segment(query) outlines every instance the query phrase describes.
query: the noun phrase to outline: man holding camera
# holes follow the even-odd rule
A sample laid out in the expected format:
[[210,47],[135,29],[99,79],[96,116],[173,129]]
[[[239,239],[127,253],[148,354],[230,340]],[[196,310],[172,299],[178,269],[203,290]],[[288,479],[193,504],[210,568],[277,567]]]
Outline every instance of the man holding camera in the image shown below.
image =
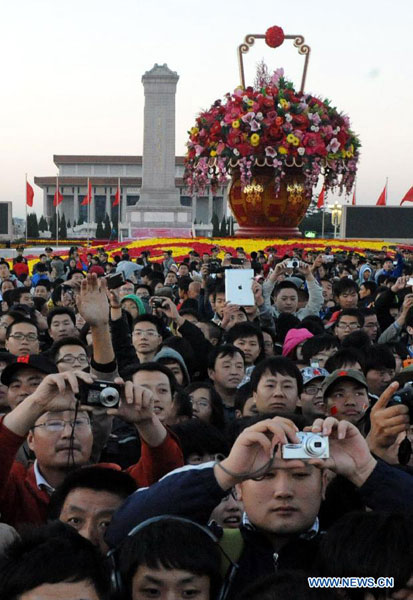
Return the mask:
[[[80,371],[47,375],[35,391],[26,398],[0,421],[0,511],[4,520],[13,525],[26,522],[40,523],[45,520],[47,507],[51,493],[74,468],[88,464],[91,456],[93,440],[90,417],[91,409],[87,399],[87,389],[94,381],[89,374]],[[173,468],[182,465],[182,455],[178,445],[170,436],[153,411],[153,394],[147,389],[129,382],[118,381],[124,390],[118,407],[107,410],[108,415],[117,416],[136,427],[142,442],[142,456],[139,462],[127,470],[139,486],[149,485]],[[27,468],[13,459],[25,438],[36,457],[34,464]],[[80,405],[75,397],[81,390],[84,404]]]
[[[312,437],[310,448],[320,447],[320,453],[308,453],[308,444],[297,436],[298,429],[291,420],[281,417],[261,421],[245,429],[236,440],[228,457],[221,462],[205,464],[199,467],[177,471],[148,489],[130,497],[114,516],[106,536],[108,544],[115,547],[136,524],[156,515],[177,514],[205,524],[212,510],[229,491],[235,487],[239,498],[243,501],[245,512],[241,528],[242,548],[237,570],[228,597],[233,598],[254,578],[270,573],[279,568],[300,568],[310,573],[318,550],[319,532],[318,514],[326,487],[328,469],[345,477],[357,488],[361,501],[374,510],[410,510],[413,499],[413,484],[409,475],[377,461],[371,454],[365,440],[353,424],[332,418],[316,419],[304,438]],[[294,448],[294,458],[285,458],[286,447],[289,443],[300,445]]]

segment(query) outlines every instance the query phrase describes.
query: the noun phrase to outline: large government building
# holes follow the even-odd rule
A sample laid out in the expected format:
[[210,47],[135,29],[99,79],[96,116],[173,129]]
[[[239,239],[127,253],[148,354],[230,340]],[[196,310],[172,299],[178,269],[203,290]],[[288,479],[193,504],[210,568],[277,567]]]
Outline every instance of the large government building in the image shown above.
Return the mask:
[[[59,191],[64,196],[59,208],[59,214],[63,214],[78,235],[86,235],[86,230],[93,232],[98,221],[103,221],[107,213],[112,221],[120,214],[122,235],[126,237],[173,235],[188,237],[192,235],[210,235],[212,231],[211,218],[215,213],[220,221],[227,213],[226,191],[224,187],[214,194],[208,189],[203,196],[189,196],[183,181],[184,157],[175,156],[175,99],[178,76],[165,65],[156,65],[142,76],[145,96],[143,156],[111,156],[55,155],[53,160],[58,170]],[[50,220],[54,210],[53,203],[57,181],[56,176],[36,176],[34,181],[43,191],[43,215]],[[92,201],[89,208],[89,226],[87,222],[89,207],[80,205],[87,193],[88,178],[92,187]],[[112,206],[117,188],[120,181],[121,196],[120,209]]]

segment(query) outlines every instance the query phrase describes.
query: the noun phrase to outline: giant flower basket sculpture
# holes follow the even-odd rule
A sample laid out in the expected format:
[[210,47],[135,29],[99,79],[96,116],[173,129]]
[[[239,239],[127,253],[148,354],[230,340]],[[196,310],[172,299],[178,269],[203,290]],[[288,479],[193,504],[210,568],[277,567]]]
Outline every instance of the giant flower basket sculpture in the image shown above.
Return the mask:
[[[200,113],[189,133],[184,178],[191,194],[201,193],[208,184],[214,189],[230,182],[228,193],[230,206],[239,226],[237,235],[243,237],[296,237],[299,233],[298,226],[304,217],[320,175],[324,176],[324,190],[336,190],[349,194],[354,183],[359,155],[360,141],[350,128],[349,118],[332,106],[329,100],[323,100],[304,92],[310,50],[301,35],[285,35],[281,27],[273,26],[264,34],[249,34],[238,48],[241,84],[233,93],[227,93],[224,99],[215,101],[211,108]],[[283,69],[278,69],[271,76],[264,65],[259,65],[255,85],[246,87],[242,56],[258,38],[264,39],[268,45],[274,48],[282,44],[285,39],[292,39],[301,54],[306,55],[300,91],[295,90],[293,84],[285,78]]]

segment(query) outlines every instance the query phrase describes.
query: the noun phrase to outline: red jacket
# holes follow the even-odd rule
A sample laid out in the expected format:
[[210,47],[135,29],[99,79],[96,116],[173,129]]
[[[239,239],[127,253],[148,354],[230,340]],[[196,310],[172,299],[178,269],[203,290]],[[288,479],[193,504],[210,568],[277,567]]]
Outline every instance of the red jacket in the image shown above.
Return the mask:
[[[0,425],[0,520],[14,526],[24,523],[40,524],[45,522],[49,500],[47,492],[37,487],[33,464],[28,468],[15,460],[16,453],[25,439],[9,430],[1,420]],[[179,445],[169,433],[160,446],[154,448],[150,447],[142,440],[142,454],[138,463],[130,467],[125,471],[136,481],[138,487],[145,487],[154,483],[171,470],[183,466],[183,457]],[[119,466],[108,463],[99,465],[121,470]]]

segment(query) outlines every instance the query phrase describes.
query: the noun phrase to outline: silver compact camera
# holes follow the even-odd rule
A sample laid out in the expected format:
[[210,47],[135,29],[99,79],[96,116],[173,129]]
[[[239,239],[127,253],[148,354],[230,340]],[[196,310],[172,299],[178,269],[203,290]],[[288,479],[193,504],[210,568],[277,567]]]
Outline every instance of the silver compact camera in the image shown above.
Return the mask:
[[298,269],[300,264],[299,260],[294,258],[295,259],[288,260],[286,264],[286,267],[289,269]]
[[317,458],[324,459],[329,458],[329,442],[328,437],[309,432],[298,432],[297,435],[301,442],[297,444],[289,443],[282,445],[282,459],[306,459]]
[[85,384],[84,382],[80,382],[79,389],[79,395],[81,404],[88,405],[94,407],[117,408],[120,402],[121,388],[120,386],[114,383],[105,381],[95,381],[91,384]]

